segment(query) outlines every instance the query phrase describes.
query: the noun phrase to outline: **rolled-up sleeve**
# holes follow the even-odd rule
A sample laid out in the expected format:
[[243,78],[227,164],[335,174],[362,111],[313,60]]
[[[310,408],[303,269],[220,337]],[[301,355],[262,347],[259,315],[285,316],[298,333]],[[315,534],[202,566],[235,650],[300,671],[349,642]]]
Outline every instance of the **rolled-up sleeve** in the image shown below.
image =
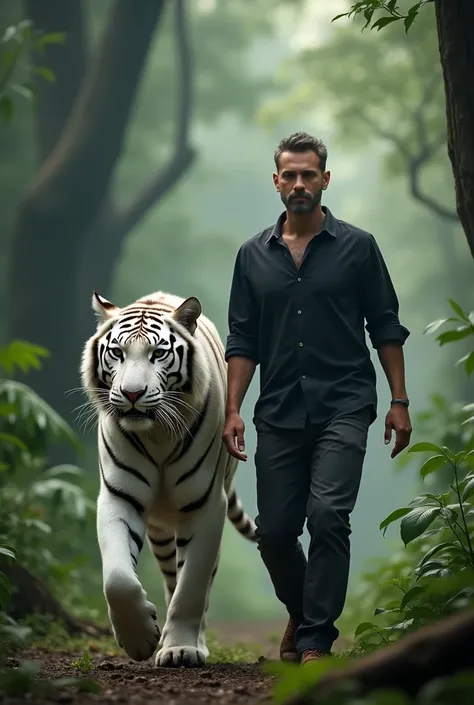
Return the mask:
[[239,356],[248,358],[258,364],[259,360],[258,348],[259,312],[252,289],[245,270],[245,254],[242,246],[237,253],[232,280],[228,311],[228,324],[229,332],[227,338],[225,356],[226,360],[233,356]]
[[370,235],[368,243],[368,253],[365,261],[364,274],[361,284],[364,316],[366,320],[366,329],[368,333],[373,347],[377,350],[384,342],[398,342],[403,345],[410,334],[409,330],[399,322],[399,302],[387,267],[381,252],[374,238]]

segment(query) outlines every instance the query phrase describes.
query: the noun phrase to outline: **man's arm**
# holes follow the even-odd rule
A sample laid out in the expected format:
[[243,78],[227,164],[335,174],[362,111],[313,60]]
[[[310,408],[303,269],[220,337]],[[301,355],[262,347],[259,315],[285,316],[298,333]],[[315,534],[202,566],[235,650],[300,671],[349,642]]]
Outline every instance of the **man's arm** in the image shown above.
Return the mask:
[[229,453],[238,459],[245,461],[244,423],[240,416],[240,408],[259,361],[258,350],[259,310],[249,281],[245,271],[243,247],[241,247],[236,257],[231,288],[228,311],[228,319],[229,333],[227,339],[225,356],[228,364],[227,373],[227,396],[225,425],[223,435],[223,440]]
[[391,407],[385,419],[385,444],[390,443],[393,430],[396,434],[396,442],[391,454],[392,458],[399,454],[409,443],[412,430],[407,406],[403,405],[402,400],[407,400],[403,346],[410,333],[408,329],[401,324],[399,318],[399,302],[390,275],[379,248],[374,238],[370,235],[368,255],[366,259],[362,284],[363,290],[363,307],[367,330],[373,346],[376,350],[390,388],[392,401]]

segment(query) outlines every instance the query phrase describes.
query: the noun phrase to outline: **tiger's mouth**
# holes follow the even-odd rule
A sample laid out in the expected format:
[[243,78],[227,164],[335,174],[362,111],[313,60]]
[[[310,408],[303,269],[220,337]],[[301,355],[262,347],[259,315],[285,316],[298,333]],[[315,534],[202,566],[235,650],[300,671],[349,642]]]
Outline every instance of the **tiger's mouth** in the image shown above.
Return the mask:
[[117,408],[116,411],[117,416],[124,419],[140,421],[141,420],[151,420],[155,419],[155,415],[152,410],[143,411],[133,408],[127,411]]

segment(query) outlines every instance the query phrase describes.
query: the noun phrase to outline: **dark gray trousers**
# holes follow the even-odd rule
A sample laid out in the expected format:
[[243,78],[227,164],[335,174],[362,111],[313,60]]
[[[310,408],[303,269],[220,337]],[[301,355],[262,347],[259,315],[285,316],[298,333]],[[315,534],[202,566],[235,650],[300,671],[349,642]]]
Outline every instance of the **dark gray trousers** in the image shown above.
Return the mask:
[[[256,519],[259,550],[275,589],[276,596],[286,607],[289,614],[299,625],[296,635],[297,648],[300,653],[308,649],[319,649],[328,653],[339,633],[334,624],[342,612],[346,598],[350,560],[350,516],[358,495],[371,417],[370,409],[366,407],[354,413],[338,416],[325,425],[317,426],[309,424],[303,430],[292,430],[273,427],[261,420],[256,420],[257,446],[255,455],[258,515]],[[306,519],[310,542],[307,561],[298,538],[302,533]]]

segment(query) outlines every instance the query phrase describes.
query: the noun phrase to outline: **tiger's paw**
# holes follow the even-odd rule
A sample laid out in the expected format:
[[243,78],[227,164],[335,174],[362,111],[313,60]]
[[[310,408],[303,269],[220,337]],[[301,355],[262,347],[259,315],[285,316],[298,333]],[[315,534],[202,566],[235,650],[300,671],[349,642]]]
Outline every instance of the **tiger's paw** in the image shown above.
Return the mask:
[[159,667],[203,667],[206,663],[206,653],[200,649],[190,646],[174,646],[172,647],[164,647],[156,653],[155,661],[155,665]]
[[146,594],[140,584],[134,582],[127,585],[122,582],[114,585],[109,584],[105,591],[108,603],[109,618],[117,641],[131,659],[137,661],[148,660],[155,651],[160,639],[160,631],[156,621],[157,617],[155,606],[146,599]]

